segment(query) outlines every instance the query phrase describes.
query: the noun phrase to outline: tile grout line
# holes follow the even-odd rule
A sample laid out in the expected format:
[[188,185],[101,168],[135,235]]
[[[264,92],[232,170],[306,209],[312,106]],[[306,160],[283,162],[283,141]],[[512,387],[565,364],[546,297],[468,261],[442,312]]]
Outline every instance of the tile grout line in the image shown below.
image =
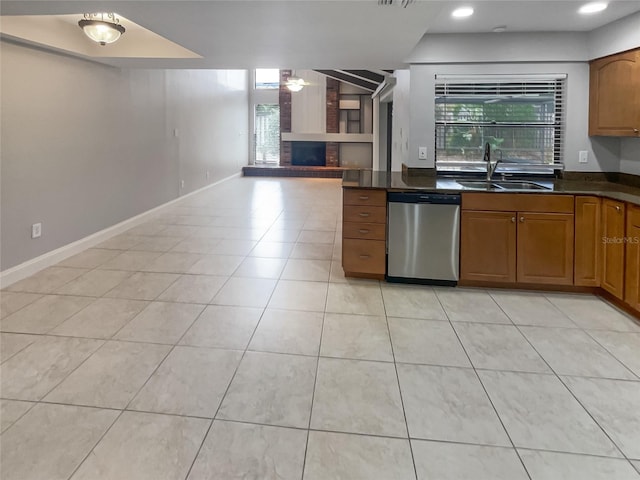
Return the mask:
[[[120,413],[114,421],[97,442],[77,466],[68,478],[71,479],[78,469],[82,466],[89,456],[93,453],[95,449],[100,443],[115,424],[122,416],[126,412],[129,405],[133,402],[140,392],[146,385],[175,348],[174,344],[162,358],[141,386],[122,409],[119,409]],[[204,308],[197,317],[193,320],[192,324],[197,320],[204,310]],[[99,350],[111,340],[106,340],[103,345],[97,350]],[[67,379],[73,372],[67,375],[63,381]],[[119,332],[124,326],[118,330]]]
[[[454,326],[447,311],[441,301],[436,291],[432,289],[437,300],[445,314],[449,322],[449,324],[455,335],[469,362],[472,367],[474,373],[484,392],[486,397],[489,402],[505,433],[519,461],[523,468],[525,473],[528,477],[531,480],[532,478],[520,454],[517,449],[515,444],[503,421],[480,376],[466,348]],[[512,320],[507,314],[507,318],[512,321]],[[492,297],[493,302],[497,303]]]
[[327,314],[326,310],[328,302],[328,286],[327,289],[327,293],[325,296],[325,301],[324,310],[322,313],[322,323],[320,333],[320,340],[318,346],[318,354],[316,360],[316,369],[314,379],[314,383],[312,391],[311,401],[305,446],[301,476],[301,480],[304,480],[304,472],[305,472],[309,441],[313,411],[315,399],[316,388],[317,384],[322,345],[322,341],[324,333],[324,329],[325,319]]
[[247,342],[239,361],[231,377],[223,395],[221,397],[216,411],[213,416],[198,448],[194,456],[190,466],[185,476],[185,480],[188,478],[198,458],[208,436],[216,420],[224,420],[222,419],[217,419],[220,410],[238,372],[248,350],[250,344],[261,322],[265,312],[276,288],[274,287],[264,307],[262,307],[262,312],[258,321],[255,326],[251,335]]
[[379,282],[380,296],[381,296],[384,313],[385,323],[387,327],[387,333],[389,336],[389,342],[392,354],[394,368],[403,415],[409,448],[409,452],[411,457],[414,475],[417,480],[418,478],[415,456],[409,430],[409,429],[403,395],[399,377],[398,368],[395,355],[395,351],[391,334],[383,291],[383,290]]
[[[598,345],[617,361],[628,371],[637,379],[634,381],[640,381],[640,374],[638,374],[629,367],[604,345],[593,335],[592,335],[588,329],[583,329],[584,333],[594,341]],[[618,333],[634,333],[632,332],[615,332]],[[620,379],[623,380],[625,379]]]
[[[555,376],[569,393],[576,401],[609,440],[612,444],[620,453],[623,457],[628,460],[627,458],[618,446],[610,437],[603,427],[595,419],[583,404],[577,398],[560,377],[560,376],[539,351],[535,347],[526,335],[521,331],[520,326],[514,323],[515,327],[521,335],[536,353],[540,357]],[[505,315],[511,319],[498,303],[496,302]],[[555,305],[547,299],[547,301],[555,307]],[[565,316],[564,312],[560,312]]]

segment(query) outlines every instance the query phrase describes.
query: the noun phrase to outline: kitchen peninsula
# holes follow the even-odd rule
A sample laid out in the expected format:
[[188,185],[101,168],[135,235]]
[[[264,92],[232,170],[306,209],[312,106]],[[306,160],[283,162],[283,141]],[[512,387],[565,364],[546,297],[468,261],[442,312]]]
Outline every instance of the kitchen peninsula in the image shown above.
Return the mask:
[[543,188],[536,189],[500,188],[492,183],[471,188],[461,185],[456,178],[413,175],[406,172],[352,170],[344,173],[343,268],[348,276],[384,278],[387,272],[385,251],[381,248],[388,242],[382,227],[386,222],[388,192],[414,192],[448,194],[461,194],[460,234],[460,286],[500,287],[597,293],[640,318],[640,188],[612,181],[594,181],[536,178],[530,183]]

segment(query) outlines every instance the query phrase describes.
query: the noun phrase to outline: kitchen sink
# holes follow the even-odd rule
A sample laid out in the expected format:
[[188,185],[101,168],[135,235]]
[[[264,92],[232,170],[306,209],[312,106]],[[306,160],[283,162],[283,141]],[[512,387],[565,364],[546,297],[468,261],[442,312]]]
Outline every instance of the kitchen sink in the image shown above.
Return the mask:
[[479,190],[494,190],[492,191],[509,190],[519,191],[526,190],[549,190],[552,188],[529,181],[511,181],[513,180],[493,181],[489,182],[482,180],[456,180],[456,183],[465,188]]
[[499,190],[502,188],[491,182],[484,181],[478,180],[470,180],[468,181],[458,180],[455,182],[466,188],[472,189],[487,190]]
[[533,182],[525,181],[496,181],[492,183],[500,188],[507,190],[550,190],[550,188]]

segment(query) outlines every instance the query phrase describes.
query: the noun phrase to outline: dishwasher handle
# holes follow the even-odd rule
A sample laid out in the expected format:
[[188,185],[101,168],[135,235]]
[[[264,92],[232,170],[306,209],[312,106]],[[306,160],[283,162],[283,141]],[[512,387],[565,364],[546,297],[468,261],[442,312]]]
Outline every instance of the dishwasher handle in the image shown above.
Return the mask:
[[426,204],[436,204],[461,205],[461,196],[458,194],[423,193],[411,192],[409,193],[405,192],[388,192],[388,201],[391,203],[403,203]]

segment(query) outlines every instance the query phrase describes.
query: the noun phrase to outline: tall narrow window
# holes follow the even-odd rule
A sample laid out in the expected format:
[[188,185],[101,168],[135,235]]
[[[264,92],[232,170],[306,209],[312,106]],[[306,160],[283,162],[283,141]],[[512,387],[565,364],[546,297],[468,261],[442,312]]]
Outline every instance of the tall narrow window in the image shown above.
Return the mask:
[[280,114],[279,105],[275,104],[259,104],[255,106],[255,162],[258,164],[275,164],[279,163],[280,146]]
[[564,89],[566,75],[543,76],[532,75],[527,77],[499,76],[465,77],[450,76],[436,77],[435,98],[436,142],[435,148],[436,166],[439,171],[481,171],[487,168],[483,160],[484,147],[488,143],[491,147],[493,160],[502,160],[501,170],[506,172],[551,173],[562,166],[564,127]]

